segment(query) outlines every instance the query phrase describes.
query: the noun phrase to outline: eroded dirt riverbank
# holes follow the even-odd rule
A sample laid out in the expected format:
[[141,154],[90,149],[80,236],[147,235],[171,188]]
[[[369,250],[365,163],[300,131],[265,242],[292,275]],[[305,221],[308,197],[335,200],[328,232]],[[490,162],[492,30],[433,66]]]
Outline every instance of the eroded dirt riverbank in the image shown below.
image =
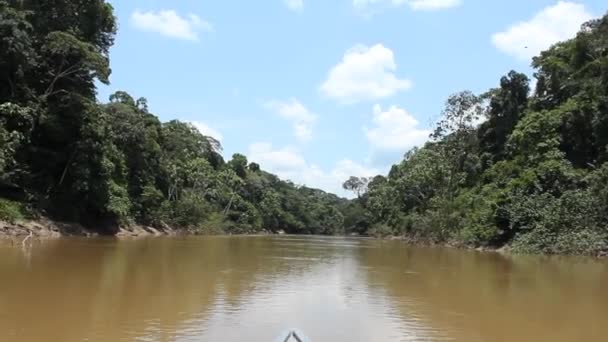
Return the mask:
[[[102,235],[97,230],[86,227],[80,224],[61,222],[46,218],[42,218],[37,220],[30,220],[11,223],[9,222],[0,220],[0,239],[23,239],[30,235],[32,238],[47,239],[75,236],[80,237],[97,237]],[[121,238],[134,237],[157,236],[165,236],[177,235],[176,231],[168,227],[162,230],[150,227],[138,225],[134,225],[126,227],[116,227],[115,233],[111,235]]]

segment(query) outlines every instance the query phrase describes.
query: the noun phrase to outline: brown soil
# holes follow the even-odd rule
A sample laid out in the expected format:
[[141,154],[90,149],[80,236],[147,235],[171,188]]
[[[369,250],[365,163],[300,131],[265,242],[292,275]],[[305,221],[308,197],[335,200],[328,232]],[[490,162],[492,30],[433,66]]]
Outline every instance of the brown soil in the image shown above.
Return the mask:
[[[92,237],[99,236],[98,233],[79,224],[75,223],[68,223],[55,221],[47,218],[42,218],[35,220],[23,221],[12,223],[6,221],[0,220],[0,239],[5,238],[9,239],[18,238],[24,238],[30,235],[34,238],[46,239],[51,238],[57,238],[69,236]],[[176,235],[175,231],[169,227],[165,227],[161,229],[136,225],[125,227],[120,227],[117,234],[115,236],[119,238],[127,238],[153,236],[172,235]]]

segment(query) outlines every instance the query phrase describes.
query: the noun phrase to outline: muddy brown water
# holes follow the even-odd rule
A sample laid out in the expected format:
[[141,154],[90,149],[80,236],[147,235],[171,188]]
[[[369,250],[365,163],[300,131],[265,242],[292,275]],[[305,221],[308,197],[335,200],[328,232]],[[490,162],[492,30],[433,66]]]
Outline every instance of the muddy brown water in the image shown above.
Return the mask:
[[254,237],[161,238],[129,241],[106,239],[68,239],[34,242],[30,248],[0,242],[0,341],[275,341],[280,334],[294,328],[303,332],[313,341],[608,341],[608,261],[584,258],[513,256],[440,248],[411,247],[397,241],[337,238],[272,236]]

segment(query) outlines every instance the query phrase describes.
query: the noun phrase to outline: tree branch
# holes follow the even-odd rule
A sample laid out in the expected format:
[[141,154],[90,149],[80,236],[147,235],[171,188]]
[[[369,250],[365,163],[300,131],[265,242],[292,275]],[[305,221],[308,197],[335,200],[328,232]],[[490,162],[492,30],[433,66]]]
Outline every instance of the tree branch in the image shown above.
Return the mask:
[[22,242],[22,246],[25,247],[25,245],[26,241],[32,238],[33,237],[33,233],[30,229],[29,235],[25,238],[24,239]]
[[77,63],[71,66],[64,70],[62,70],[65,65],[65,60],[63,58],[58,72],[52,81],[47,88],[43,96],[44,98],[48,97],[57,92],[53,92],[56,83],[61,79],[69,76],[81,70],[82,66],[82,62]]

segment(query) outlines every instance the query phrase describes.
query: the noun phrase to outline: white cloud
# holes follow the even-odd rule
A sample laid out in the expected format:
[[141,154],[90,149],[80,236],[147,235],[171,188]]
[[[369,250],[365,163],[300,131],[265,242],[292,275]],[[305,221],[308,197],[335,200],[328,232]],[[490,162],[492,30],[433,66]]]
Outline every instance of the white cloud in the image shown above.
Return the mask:
[[295,170],[302,169],[307,166],[306,162],[302,156],[294,149],[290,147],[287,147],[279,149],[274,149],[272,145],[273,144],[261,142],[250,145],[248,158],[258,163],[264,168],[270,171],[275,172],[280,176],[287,174]]
[[299,140],[303,142],[309,141],[312,137],[312,128],[316,119],[316,115],[311,112],[301,103],[296,98],[292,98],[287,101],[270,101],[265,104],[266,107],[274,111],[283,118],[292,122],[295,136]]
[[304,4],[303,0],[284,0],[285,5],[292,11],[297,12],[299,12],[303,11],[304,5]]
[[137,10],[131,16],[131,23],[138,29],[142,31],[157,33],[167,37],[192,41],[199,41],[199,31],[209,32],[213,31],[213,26],[208,22],[202,19],[198,16],[194,14],[189,14],[185,16],[180,16],[176,11],[172,10],[149,11],[145,12]]
[[553,44],[573,37],[579,30],[583,23],[593,18],[592,14],[588,12],[583,4],[566,1],[559,1],[555,5],[544,8],[532,18],[530,20],[514,24],[505,31],[497,33],[492,36],[492,42],[498,49],[507,54],[524,61],[528,61],[533,57],[539,55],[541,51],[548,49]]
[[362,165],[351,160],[347,159],[343,159],[337,163],[331,172],[331,176],[340,181],[340,185],[351,176],[364,177],[373,177],[378,175],[382,172],[375,168]]
[[461,6],[464,0],[353,0],[353,6],[360,11],[368,11],[375,6],[391,6],[396,7],[407,4],[412,10],[419,11],[433,11],[446,9]]
[[415,10],[426,11],[430,11],[446,9],[460,6],[462,4],[462,0],[412,0],[407,2],[412,9]]
[[198,129],[201,134],[212,137],[221,142],[223,139],[223,135],[217,130],[200,121],[190,121],[190,122],[194,127]]
[[389,97],[400,91],[409,90],[412,86],[412,81],[405,79],[400,79],[394,74],[397,68],[393,51],[385,47],[381,43],[370,47],[362,45],[357,45],[346,52],[341,62],[330,70],[327,80],[320,87],[321,91],[327,96],[345,103],[353,103],[365,100],[371,100]]
[[331,170],[327,171],[316,165],[308,163],[298,150],[292,147],[275,148],[269,143],[254,143],[249,148],[248,159],[261,165],[262,169],[266,170],[275,174],[284,180],[290,180],[296,184],[305,185],[313,188],[317,188],[346,197],[352,197],[354,194],[346,192],[342,188],[342,183],[351,176],[370,177],[380,174],[380,170],[362,165],[348,159],[344,159],[337,162]]
[[411,115],[403,109],[396,106],[392,106],[385,111],[383,111],[380,105],[375,105],[373,109],[373,119],[374,127],[370,129],[363,127],[368,140],[374,149],[385,150],[397,150],[404,151],[424,143],[429,137],[430,131],[419,128],[419,122]]

